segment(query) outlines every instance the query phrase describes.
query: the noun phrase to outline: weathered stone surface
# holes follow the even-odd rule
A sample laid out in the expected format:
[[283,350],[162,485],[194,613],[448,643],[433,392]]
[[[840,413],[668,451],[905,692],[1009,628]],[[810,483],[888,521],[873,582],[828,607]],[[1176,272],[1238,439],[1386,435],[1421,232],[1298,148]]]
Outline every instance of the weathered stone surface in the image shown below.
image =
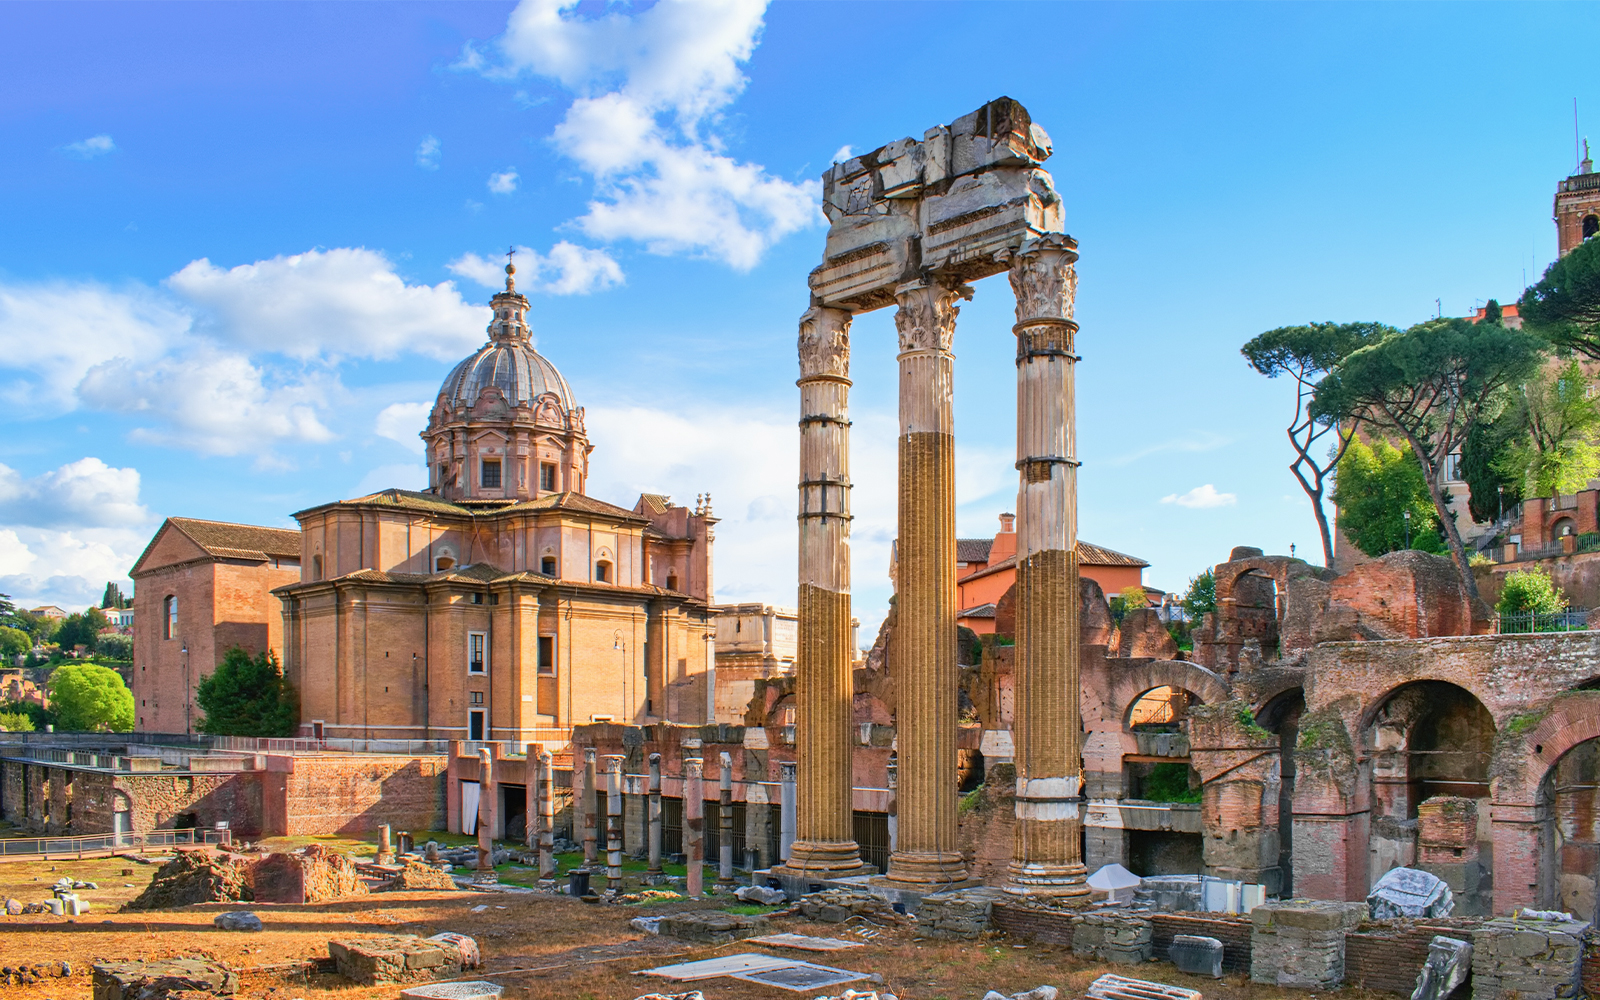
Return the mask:
[[1474,932],[1471,951],[1473,1000],[1494,1000],[1514,993],[1523,997],[1544,997],[1559,1000],[1577,996],[1580,991],[1581,942],[1590,927],[1590,923],[1559,918],[1566,916],[1552,914],[1556,919],[1531,919],[1525,911],[1516,917],[1506,917],[1487,921]]
[[684,940],[711,943],[724,943],[768,933],[771,925],[765,917],[736,915],[720,911],[696,911],[669,915],[662,918],[658,926],[659,934]]
[[1169,958],[1181,971],[1193,974],[1206,975],[1221,979],[1222,975],[1224,952],[1222,941],[1214,937],[1194,935],[1175,935],[1169,948]]
[[263,923],[255,913],[241,911],[218,914],[213,921],[214,925],[220,929],[228,931],[235,931],[258,932],[263,930]]
[[261,902],[286,903],[312,903],[367,894],[368,890],[353,861],[347,856],[317,843],[296,852],[270,855],[250,864],[249,874],[254,899]]
[[1175,659],[1178,647],[1156,609],[1143,608],[1127,613],[1120,623],[1118,656],[1125,658],[1150,658],[1162,660]]
[[914,924],[914,918],[895,912],[891,903],[882,897],[863,891],[834,888],[803,896],[799,902],[801,913],[806,919],[829,923],[842,922],[857,914],[869,916],[876,922],[888,922],[904,924]]
[[171,959],[160,961],[109,963],[97,963],[92,967],[94,1000],[164,1000],[179,992],[193,991],[212,996],[232,996],[237,992],[238,974],[221,964],[200,959]]
[[403,983],[446,979],[459,975],[465,965],[460,948],[454,942],[420,938],[414,935],[385,935],[372,937],[329,941],[329,952],[342,976],[364,985]]
[[1473,945],[1466,941],[1445,936],[1435,936],[1430,943],[1428,957],[1423,968],[1419,973],[1412,1000],[1444,1000],[1465,981],[1472,969]]
[[745,902],[767,905],[780,905],[787,901],[787,894],[781,889],[753,885],[741,887],[735,891],[735,896]]
[[489,1000],[502,996],[504,988],[497,984],[485,981],[468,982],[438,983],[404,989],[400,995],[404,1000]]
[[403,868],[390,879],[379,886],[377,891],[425,891],[429,890],[454,891],[459,888],[448,873],[437,867],[408,858]]
[[1256,982],[1284,986],[1326,989],[1337,988],[1344,980],[1345,934],[1366,916],[1367,905],[1359,903],[1295,900],[1263,904],[1252,911],[1251,979]]
[[922,898],[915,918],[919,932],[935,938],[974,940],[989,928],[989,916],[993,905],[1006,899],[1006,894],[999,889],[977,888],[931,894]]
[[1140,914],[1111,910],[1100,912],[1088,912],[1074,922],[1072,945],[1075,956],[1117,964],[1135,965],[1150,960],[1153,955],[1153,927],[1148,917]]
[[176,857],[158,870],[149,885],[133,900],[124,906],[125,911],[155,910],[208,902],[234,902],[253,899],[246,866],[241,859],[204,850],[179,851]]
[[1374,885],[1366,900],[1373,919],[1386,920],[1404,917],[1446,917],[1452,913],[1454,906],[1453,896],[1449,887],[1443,880],[1427,872],[1410,868],[1395,868],[1384,874]]

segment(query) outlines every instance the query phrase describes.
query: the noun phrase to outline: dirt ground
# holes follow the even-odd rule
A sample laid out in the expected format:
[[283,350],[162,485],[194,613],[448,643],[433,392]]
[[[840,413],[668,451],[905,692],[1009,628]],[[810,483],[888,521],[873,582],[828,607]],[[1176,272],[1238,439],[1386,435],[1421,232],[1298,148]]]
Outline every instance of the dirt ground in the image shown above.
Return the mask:
[[[392,1000],[399,987],[358,987],[332,974],[310,974],[289,964],[326,956],[329,938],[378,933],[463,933],[478,939],[486,964],[479,977],[502,983],[510,1000],[626,1000],[650,993],[701,989],[707,1000],[798,1000],[846,988],[799,993],[723,978],[682,985],[633,973],[660,965],[751,951],[790,955],[823,964],[881,975],[883,985],[851,984],[893,992],[902,1000],[979,1000],[989,988],[1009,994],[1047,983],[1062,989],[1063,998],[1078,996],[1103,971],[1131,974],[1201,990],[1208,1000],[1312,999],[1306,993],[1250,984],[1234,974],[1222,982],[1180,974],[1168,963],[1152,963],[1138,970],[1076,961],[1067,948],[1016,942],[998,935],[977,943],[924,940],[911,931],[883,927],[861,947],[822,955],[743,945],[703,946],[642,934],[627,925],[636,916],[718,904],[681,901],[645,905],[593,904],[545,895],[471,892],[387,893],[316,905],[207,904],[177,910],[126,914],[114,912],[146,886],[157,867],[115,859],[0,864],[0,899],[11,895],[27,903],[49,897],[49,885],[64,875],[101,885],[80,894],[94,906],[84,917],[0,916],[0,967],[68,961],[73,975],[28,986],[0,986],[0,1000],[88,1000],[92,996],[90,966],[95,961],[205,956],[241,969],[245,1000]],[[238,909],[255,911],[267,928],[261,933],[224,932],[211,926],[216,913]],[[774,919],[774,931],[850,938],[856,925],[815,925],[799,919]],[[1340,1000],[1394,1000],[1389,995],[1340,991]]]

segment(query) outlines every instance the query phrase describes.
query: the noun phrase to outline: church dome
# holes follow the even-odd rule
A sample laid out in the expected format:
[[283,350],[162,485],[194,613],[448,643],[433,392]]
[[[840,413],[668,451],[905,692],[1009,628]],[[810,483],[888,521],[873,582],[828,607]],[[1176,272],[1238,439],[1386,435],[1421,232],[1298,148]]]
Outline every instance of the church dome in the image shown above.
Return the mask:
[[563,412],[576,406],[570,387],[552,363],[534,350],[526,321],[529,301],[516,291],[510,276],[515,269],[508,266],[507,288],[490,300],[495,315],[488,328],[490,342],[457,365],[443,382],[440,392],[452,410],[476,405],[482,391],[491,386],[497,388],[512,407],[532,405],[545,393],[556,395]]

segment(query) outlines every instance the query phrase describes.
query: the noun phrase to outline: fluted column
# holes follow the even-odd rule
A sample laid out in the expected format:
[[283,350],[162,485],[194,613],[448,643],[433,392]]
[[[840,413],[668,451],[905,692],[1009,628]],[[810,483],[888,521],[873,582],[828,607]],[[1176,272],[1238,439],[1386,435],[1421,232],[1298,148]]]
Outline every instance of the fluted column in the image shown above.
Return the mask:
[[686,889],[689,897],[698,898],[703,891],[704,831],[703,758],[685,758],[683,762],[684,776],[682,834],[687,867],[686,878]]
[[557,868],[553,849],[554,843],[554,822],[555,818],[553,772],[553,759],[551,753],[541,746],[536,755],[539,828],[538,851],[539,875],[541,879],[554,879]]
[[956,643],[955,518],[952,343],[959,296],[971,291],[913,282],[897,288],[896,324],[899,335],[899,442],[897,631],[892,646],[892,670],[897,690],[898,796],[897,849],[891,854],[887,878],[894,882],[927,885],[965,880],[968,871],[956,844],[957,795],[956,744],[958,685]]
[[784,866],[791,871],[822,874],[859,870],[862,865],[852,826],[851,718],[852,712],[850,561],[850,484],[848,460],[849,311],[815,305],[802,316],[799,329],[801,478],[799,508],[799,626],[796,733],[798,769],[796,837]]
[[1018,395],[1018,470],[1015,697],[1015,763],[1017,772],[1013,858],[1006,887],[1012,893],[1071,897],[1088,895],[1081,855],[1080,781],[1079,575],[1076,554],[1076,484],[1074,372],[1076,244],[1069,236],[1048,234],[1026,242],[1012,260],[1009,275],[1016,296]]

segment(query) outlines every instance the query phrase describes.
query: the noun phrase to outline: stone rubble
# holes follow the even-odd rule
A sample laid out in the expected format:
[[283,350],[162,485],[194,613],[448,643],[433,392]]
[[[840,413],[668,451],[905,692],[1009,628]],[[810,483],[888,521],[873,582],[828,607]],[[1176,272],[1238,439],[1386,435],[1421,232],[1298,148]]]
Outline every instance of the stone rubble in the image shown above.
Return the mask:
[[720,911],[692,911],[662,916],[658,926],[658,934],[688,941],[720,944],[768,933],[771,924],[765,917],[736,915]]
[[1019,993],[1012,994],[1008,997],[1000,992],[991,990],[986,993],[981,1000],[1057,1000],[1059,992],[1056,987],[1049,985],[1042,985],[1031,990]]
[[477,963],[476,944],[472,944],[471,955],[465,953],[460,941],[472,941],[457,935],[439,935],[425,939],[412,935],[383,935],[370,937],[329,941],[329,951],[340,975],[362,985],[398,984],[446,979],[459,975],[463,969]]
[[1104,974],[1091,983],[1086,994],[1092,1000],[1203,1000],[1203,995],[1198,991],[1165,984],[1123,977],[1112,974]]
[[239,902],[253,899],[248,867],[243,859],[229,855],[221,855],[205,850],[180,851],[157,871],[149,884],[137,897],[122,908],[124,912],[164,909],[208,902]]
[[889,901],[864,890],[832,888],[802,896],[798,903],[800,912],[806,919],[826,923],[841,923],[856,915],[874,921],[909,926],[915,924],[915,918],[896,912]]
[[93,967],[93,992],[95,1000],[167,1000],[175,995],[193,992],[205,996],[232,996],[238,991],[239,975],[221,963],[195,958],[142,962],[96,963]]
[[1525,915],[1487,920],[1475,933],[1472,948],[1473,1000],[1492,1000],[1512,996],[1553,998],[1563,1000],[1579,995],[1583,938],[1590,928],[1590,923],[1573,920],[1528,919]]
[[263,930],[263,923],[255,913],[243,911],[218,914],[214,919],[213,924],[220,929],[227,931],[259,932]]
[[921,900],[916,918],[919,932],[934,938],[975,940],[989,928],[992,908],[995,903],[1004,901],[1007,897],[1002,890],[984,887],[930,894]]
[[1153,925],[1146,915],[1132,912],[1109,910],[1084,913],[1081,919],[1074,921],[1072,946],[1075,955],[1115,964],[1140,964],[1151,959],[1153,952]]
[[743,902],[765,905],[780,905],[787,902],[787,895],[782,889],[770,888],[766,886],[753,885],[741,887],[735,891],[734,895]]
[[456,891],[458,887],[448,873],[438,868],[411,858],[406,858],[401,869],[375,889],[380,892],[397,891]]
[[1443,880],[1428,872],[1404,867],[1391,869],[1374,884],[1366,900],[1373,919],[1386,920],[1400,918],[1449,917],[1455,907],[1450,888]]
[[1412,994],[1412,1000],[1444,1000],[1465,981],[1472,969],[1473,944],[1465,941],[1441,935],[1434,937],[1430,943],[1428,956],[1423,968],[1419,973],[1416,987]]

